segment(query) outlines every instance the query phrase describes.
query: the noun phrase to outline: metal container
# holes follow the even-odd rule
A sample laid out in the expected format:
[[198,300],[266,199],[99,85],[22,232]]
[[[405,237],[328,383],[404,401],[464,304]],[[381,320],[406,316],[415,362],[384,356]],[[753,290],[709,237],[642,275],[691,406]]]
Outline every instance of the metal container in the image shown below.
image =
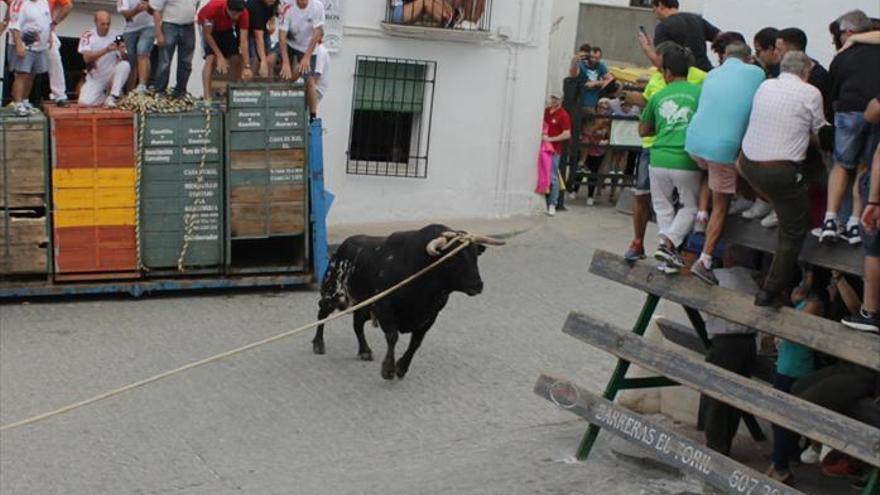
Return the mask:
[[41,114],[25,117],[16,117],[9,111],[0,110],[0,277],[28,275],[46,276],[49,270],[48,255],[49,251],[46,200],[47,133],[46,118]]
[[139,272],[135,222],[136,182],[133,115],[128,111],[73,106],[64,108],[49,106],[47,110],[51,125],[52,169],[52,210],[54,271],[55,281],[138,278]]
[[219,272],[223,264],[223,219],[224,215],[223,200],[222,136],[223,118],[215,109],[174,114],[160,113],[145,115],[138,130],[142,135],[143,146],[140,188],[140,227],[141,257],[148,276],[166,275],[173,271],[180,274],[213,273]]
[[301,272],[309,269],[307,168],[307,112],[304,86],[285,83],[253,83],[229,85],[228,111],[226,115],[226,168],[228,232],[227,263],[230,271],[247,272]]

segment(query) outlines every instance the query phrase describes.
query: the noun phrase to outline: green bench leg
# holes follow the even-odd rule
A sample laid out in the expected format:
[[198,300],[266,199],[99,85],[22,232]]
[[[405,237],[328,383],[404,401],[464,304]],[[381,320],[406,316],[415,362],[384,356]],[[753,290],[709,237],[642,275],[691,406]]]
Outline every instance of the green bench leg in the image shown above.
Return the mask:
[[874,467],[869,478],[866,486],[861,495],[880,495],[880,467]]
[[[604,392],[603,397],[613,402],[618,392],[622,389],[625,381],[625,376],[628,370],[630,362],[620,359]],[[644,335],[659,301],[659,297],[651,294],[649,294],[642,308],[640,315],[633,328],[633,333],[640,336]],[[599,427],[591,423],[583,438],[577,451],[576,455],[579,460],[586,460],[599,433]]]

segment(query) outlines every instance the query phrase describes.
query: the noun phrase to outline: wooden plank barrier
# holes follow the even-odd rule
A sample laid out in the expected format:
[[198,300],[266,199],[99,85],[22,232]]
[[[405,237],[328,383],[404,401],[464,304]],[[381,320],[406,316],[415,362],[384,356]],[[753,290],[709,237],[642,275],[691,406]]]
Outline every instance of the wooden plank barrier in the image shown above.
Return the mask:
[[802,495],[802,492],[778,482],[752,469],[707,448],[654,422],[648,418],[625,409],[582,388],[563,378],[542,373],[533,389],[536,394],[606,430],[632,444],[642,447],[656,459],[668,465],[679,468],[706,481],[713,486],[730,493],[748,495]]
[[627,264],[621,256],[600,250],[594,253],[589,272],[651,294],[755,329],[820,351],[859,365],[880,371],[880,340],[876,336],[848,329],[840,323],[787,308],[776,309],[754,306],[752,298],[741,293],[719,287],[708,287],[694,277],[663,275],[648,263]]
[[811,438],[823,444],[876,466],[880,466],[880,430],[824,408],[716,366],[683,354],[632,334],[625,330],[581,313],[572,312],[564,324],[563,332],[625,360],[658,373],[697,391]]

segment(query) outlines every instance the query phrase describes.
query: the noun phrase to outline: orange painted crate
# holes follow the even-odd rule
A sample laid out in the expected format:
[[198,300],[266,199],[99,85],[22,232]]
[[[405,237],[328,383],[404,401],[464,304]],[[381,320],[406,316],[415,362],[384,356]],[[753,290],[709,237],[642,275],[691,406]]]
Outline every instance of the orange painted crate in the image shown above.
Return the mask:
[[62,108],[48,105],[46,110],[51,124],[52,171],[55,280],[75,280],[129,278],[138,277],[134,206],[135,128],[133,114],[127,111],[73,106]]

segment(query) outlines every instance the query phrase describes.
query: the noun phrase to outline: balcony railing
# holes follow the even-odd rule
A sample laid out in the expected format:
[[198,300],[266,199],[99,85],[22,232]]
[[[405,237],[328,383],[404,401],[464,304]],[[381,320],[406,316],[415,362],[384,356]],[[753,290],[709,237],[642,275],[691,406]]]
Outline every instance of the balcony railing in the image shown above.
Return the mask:
[[387,0],[385,20],[386,24],[415,26],[453,30],[458,31],[489,32],[491,28],[491,22],[492,0],[435,0],[427,2],[408,0]]

